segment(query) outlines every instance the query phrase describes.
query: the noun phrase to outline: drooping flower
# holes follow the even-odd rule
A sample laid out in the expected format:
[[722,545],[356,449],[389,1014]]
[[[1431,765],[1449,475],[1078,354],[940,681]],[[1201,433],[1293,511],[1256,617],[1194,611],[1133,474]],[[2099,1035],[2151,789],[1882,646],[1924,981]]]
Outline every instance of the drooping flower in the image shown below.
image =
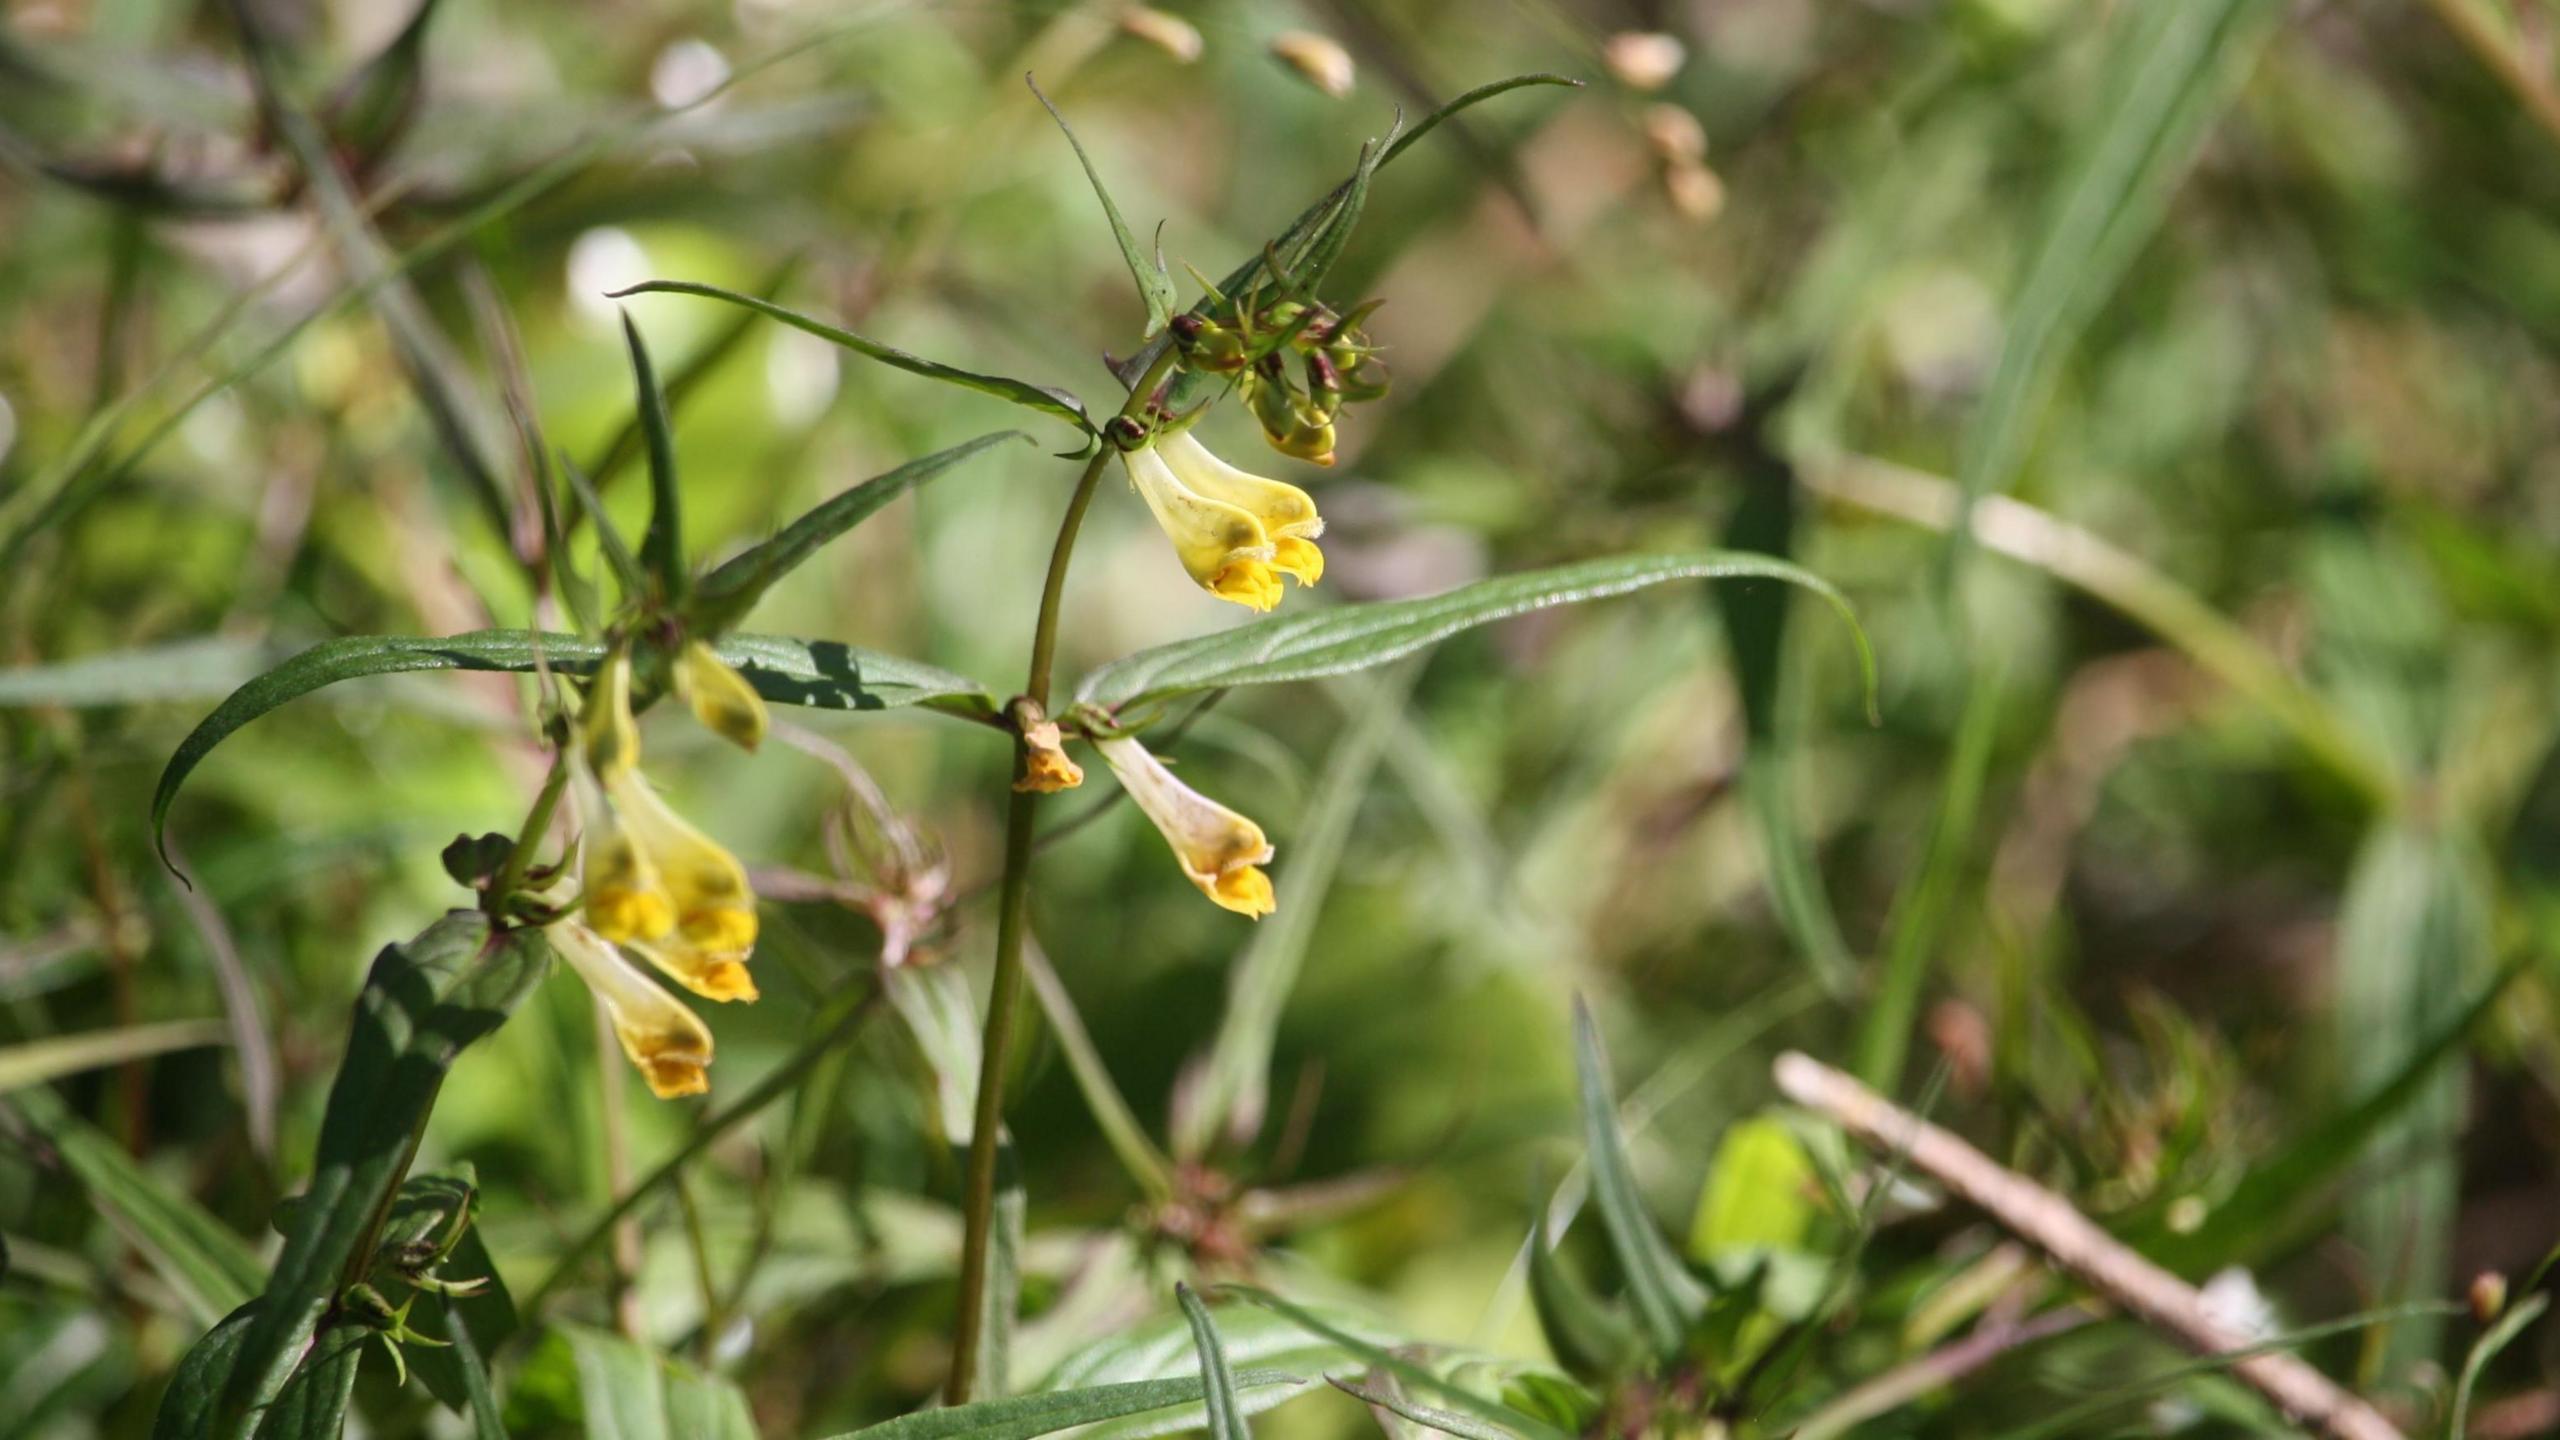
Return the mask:
[[1025,728],[1022,734],[1022,773],[1014,783],[1014,790],[1041,793],[1056,793],[1081,786],[1084,772],[1065,751],[1060,725],[1053,721],[1043,721]]
[[616,948],[588,926],[572,920],[555,923],[544,932],[554,948],[602,1002],[621,1048],[655,1095],[662,1099],[706,1092],[715,1043],[709,1029],[700,1017],[624,958]]
[[1276,902],[1270,878],[1259,868],[1271,860],[1274,849],[1255,822],[1188,787],[1133,737],[1098,740],[1096,746],[1124,788],[1169,844],[1187,878],[1217,905],[1255,919],[1274,910]]
[[1314,585],[1323,573],[1323,556],[1313,541],[1323,533],[1324,523],[1312,497],[1300,487],[1246,472],[1219,458],[1188,431],[1160,439],[1156,446],[1175,477],[1194,494],[1243,509],[1260,523],[1274,548],[1270,566],[1304,585]]
[[737,859],[673,811],[639,773],[640,739],[630,703],[630,660],[619,647],[606,658],[580,720],[585,744],[579,782],[580,806],[586,817],[582,875],[585,921],[603,940],[631,947],[672,979],[707,998],[752,1000],[758,994],[745,968],[759,932],[752,891]]
[[757,992],[745,969],[759,932],[753,897],[743,867],[733,855],[676,814],[634,768],[604,778],[610,818],[594,843],[617,864],[654,877],[658,885],[651,898],[665,907],[647,909],[647,919],[665,921],[653,928],[622,929],[613,923],[633,907],[599,914],[596,851],[590,851],[587,882],[590,923],[608,939],[630,945],[675,980],[709,999],[754,999]]
[[1172,543],[1186,572],[1210,594],[1258,611],[1268,611],[1279,603],[1282,587],[1273,564],[1277,549],[1263,525],[1252,513],[1233,503],[1204,496],[1185,485],[1168,465],[1157,444],[1122,453],[1131,481]]

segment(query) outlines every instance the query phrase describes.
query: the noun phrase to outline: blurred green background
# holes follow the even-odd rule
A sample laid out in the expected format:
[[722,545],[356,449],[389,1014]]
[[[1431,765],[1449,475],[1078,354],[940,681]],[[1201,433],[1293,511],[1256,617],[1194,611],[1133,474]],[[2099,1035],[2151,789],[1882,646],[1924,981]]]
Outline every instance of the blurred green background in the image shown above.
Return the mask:
[[[441,4],[411,52],[392,0],[260,3],[300,97],[323,106],[388,47],[418,60],[406,123],[341,137],[381,251],[427,257],[370,300],[261,117],[222,8],[144,0],[10,0],[0,31],[0,1065],[45,1038],[210,1017],[209,1043],[46,1082],[75,1118],[255,1247],[304,1173],[367,957],[461,900],[435,856],[452,836],[515,826],[540,771],[515,678],[410,675],[341,686],[252,725],[204,765],[172,816],[188,892],[153,860],[147,800],[173,745],[232,685],[327,636],[447,633],[537,618],[470,447],[515,485],[507,375],[637,534],[640,467],[598,464],[633,413],[610,290],[655,276],[761,291],[793,256],[782,302],[922,354],[1119,400],[1099,356],[1134,349],[1142,315],[1082,172],[1020,79],[1036,72],[1139,229],[1175,264],[1221,274],[1348,170],[1361,141],[1486,79],[1557,70],[1589,84],[1517,91],[1464,114],[1382,175],[1331,293],[1374,297],[1395,389],[1345,422],[1341,465],[1320,474],[1270,453],[1236,412],[1203,431],[1229,459],[1313,488],[1332,526],[1320,607],[1624,551],[1735,545],[1786,552],[1850,593],[1882,660],[1871,724],[1844,628],[1765,589],[1671,587],[1475,631],[1410,669],[1232,695],[1171,746],[1184,777],[1271,831],[1282,903],[1313,917],[1273,1040],[1268,1122],[1186,1181],[1282,1196],[1243,1240],[1142,1205],[1045,1024],[1015,1082],[1032,1245],[1017,1380],[1169,1311],[1171,1278],[1244,1274],[1375,1317],[1383,1332],[1542,1356],[1516,1267],[1526,1223],[1577,1156],[1569,1003],[1586,996],[1643,1111],[1632,1145],[1657,1213],[1682,1237],[1724,1128],[1772,1104],[1768,1058],[1790,1045],[1864,1073],[2128,1234],[2184,1232],[2506,979],[2464,1047],[2277,1209],[2186,1253],[2248,1274],[2281,1330],[2527,1272],[2560,1237],[2560,1067],[2550,943],[2560,911],[2560,85],[2547,0],[2250,4],[2020,0],[1182,4],[1196,59],[1147,40],[1116,5]],[[587,1265],[549,1303],[735,1377],[766,1435],[834,1433],[914,1405],[941,1379],[957,1187],[933,1089],[947,1056],[890,1015],[643,1205],[630,1285]],[[627,303],[671,375],[693,550],[715,560],[860,477],[1007,424],[1063,450],[1066,430],[696,298]],[[151,1240],[66,1175],[55,1135],[0,1093],[0,1432],[144,1434],[164,1376],[210,1318],[154,1266]],[[1010,694],[1071,465],[1014,445],[901,502],[778,588],[750,625],[931,659]],[[486,1243],[519,1297],[608,1202],[699,1122],[599,1066],[584,991],[558,974],[447,1085],[419,1163],[476,1165]],[[1042,855],[1032,929],[1138,1120],[1157,1137],[1248,946],[1291,944],[1201,902],[1125,805]],[[923,716],[784,715],[852,756],[948,871],[921,956],[975,976],[986,960],[1007,754],[991,733]],[[838,770],[785,744],[748,759],[669,722],[649,742],[671,796],[780,889],[843,872]],[[718,1010],[714,1108],[804,1044],[814,1009],[871,982],[881,931],[856,906],[768,899],[760,1005]],[[1069,584],[1064,672],[1241,618],[1188,584],[1135,498],[1108,483]],[[1855,1265],[1858,1297],[1803,1381],[1815,1399],[1918,1351],[1909,1313],[1996,1246],[1979,1216],[1930,1203],[1890,1217]],[[1985,1436],[2175,1359],[2120,1321],[2027,1349],[1858,1433]],[[2313,1356],[2433,1434],[2477,1323],[2433,1312],[2319,1340]],[[2489,1365],[2473,1433],[2551,1433],[2560,1352],[2537,1330]],[[2245,1431],[2226,1389],[2195,1384],[2075,1434]],[[510,1361],[519,1434],[575,1429],[568,1361],[530,1343]],[[1331,35],[1358,65],[1349,94],[1329,96],[1269,53],[1281,31]],[[457,1422],[367,1369],[366,1434],[442,1433]],[[1354,808],[1330,886],[1292,881],[1327,786]],[[1326,1394],[1266,1421],[1306,1434],[1367,1427],[1356,1403]],[[1963,478],[1991,493],[1969,548],[1945,537]],[[1609,40],[1631,30],[1677,37],[1668,75]],[[707,1328],[686,1209],[728,1300]]]

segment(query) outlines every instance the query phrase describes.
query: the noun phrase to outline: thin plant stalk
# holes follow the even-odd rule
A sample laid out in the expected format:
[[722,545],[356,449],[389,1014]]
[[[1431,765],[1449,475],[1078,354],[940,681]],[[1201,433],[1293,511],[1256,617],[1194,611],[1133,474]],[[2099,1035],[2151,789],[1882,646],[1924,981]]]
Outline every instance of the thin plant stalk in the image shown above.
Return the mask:
[[[946,1403],[966,1404],[975,1383],[996,1181],[997,1135],[1003,1112],[1002,1089],[1024,986],[1022,954],[1030,868],[1034,846],[1038,792],[1018,788],[1009,794],[1003,870],[999,888],[996,947],[964,1190],[965,1224]],[[1105,438],[1081,472],[1060,524],[1044,582],[1024,694],[1029,706],[1045,715],[1049,699],[1065,580],[1080,528],[1115,449]],[[1137,382],[1119,415],[1136,420],[1175,366],[1175,351],[1169,345]],[[1017,733],[1015,775],[1022,773],[1024,751]]]

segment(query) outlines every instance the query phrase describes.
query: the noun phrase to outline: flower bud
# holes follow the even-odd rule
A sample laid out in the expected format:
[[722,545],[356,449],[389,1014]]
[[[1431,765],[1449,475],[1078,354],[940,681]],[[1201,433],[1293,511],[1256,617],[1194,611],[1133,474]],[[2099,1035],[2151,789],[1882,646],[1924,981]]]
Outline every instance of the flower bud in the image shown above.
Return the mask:
[[1694,114],[1679,105],[1661,103],[1646,106],[1641,126],[1649,144],[1660,162],[1671,166],[1702,161],[1707,153],[1708,141],[1703,126]]
[[1665,172],[1663,182],[1666,197],[1674,211],[1686,219],[1703,224],[1716,218],[1725,207],[1725,189],[1716,173],[1703,164],[1676,165]]
[[1245,341],[1236,332],[1209,320],[1186,314],[1174,318],[1169,326],[1187,363],[1196,369],[1211,373],[1232,374],[1245,367],[1248,357]]
[[674,674],[676,690],[703,726],[751,753],[758,747],[767,729],[768,718],[765,704],[743,675],[698,639],[685,642],[678,656]]
[[2503,1275],[2495,1271],[2483,1271],[2476,1276],[2469,1287],[2468,1299],[2475,1320],[2482,1325],[2490,1324],[2505,1310],[2508,1297],[2508,1283]]
[[1614,78],[1632,90],[1648,93],[1659,90],[1671,80],[1685,62],[1686,48],[1678,38],[1667,33],[1628,31],[1613,35],[1602,45],[1603,62]]
[[1152,45],[1180,63],[1189,64],[1199,59],[1204,49],[1203,39],[1198,29],[1182,19],[1164,11],[1141,5],[1132,7],[1121,14],[1119,24],[1124,33]]
[[1329,96],[1338,99],[1348,95],[1353,86],[1355,75],[1354,61],[1346,49],[1329,37],[1309,31],[1288,31],[1274,37],[1269,45],[1269,52],[1314,87]]

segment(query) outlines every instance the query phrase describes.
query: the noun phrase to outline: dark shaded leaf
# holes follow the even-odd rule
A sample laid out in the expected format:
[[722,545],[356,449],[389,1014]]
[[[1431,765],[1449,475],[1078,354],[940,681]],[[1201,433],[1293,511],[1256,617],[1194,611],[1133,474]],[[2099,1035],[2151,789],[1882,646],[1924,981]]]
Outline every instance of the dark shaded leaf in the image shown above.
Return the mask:
[[377,957],[357,1000],[348,1049],[330,1089],[312,1180],[283,1227],[287,1237],[221,1397],[214,1434],[231,1438],[251,1435],[284,1393],[339,1289],[364,1275],[370,1253],[444,1076],[461,1050],[498,1027],[547,970],[550,949],[537,931],[493,932],[485,914],[453,910],[411,942],[386,947]]
[[232,1311],[194,1343],[182,1357],[161,1400],[153,1426],[154,1440],[196,1440],[210,1431],[216,1404],[235,1364],[242,1339],[262,1302],[253,1300]]
[[[151,809],[155,837],[164,828],[167,811],[185,779],[209,752],[243,725],[300,696],[344,680],[394,673],[453,670],[527,673],[543,664],[567,674],[590,674],[606,653],[601,642],[556,633],[491,629],[445,637],[358,636],[323,642],[250,682],[231,695],[181,742],[162,772]],[[760,695],[777,703],[826,709],[875,710],[918,705],[977,720],[994,714],[995,699],[973,681],[936,667],[826,641],[734,634],[713,646],[723,659],[740,670]]]
[[628,312],[620,318],[634,376],[638,408],[648,461],[652,506],[638,558],[662,597],[671,600],[682,597],[688,578],[682,554],[681,490],[676,471],[671,423],[647,348]]
[[1671,1360],[1685,1347],[1691,1329],[1705,1312],[1707,1297],[1703,1286],[1688,1271],[1647,1210],[1636,1185],[1614,1114],[1614,1094],[1595,1026],[1587,1008],[1577,999],[1575,1010],[1576,1059],[1591,1195],[1628,1288],[1630,1303],[1656,1359]]

